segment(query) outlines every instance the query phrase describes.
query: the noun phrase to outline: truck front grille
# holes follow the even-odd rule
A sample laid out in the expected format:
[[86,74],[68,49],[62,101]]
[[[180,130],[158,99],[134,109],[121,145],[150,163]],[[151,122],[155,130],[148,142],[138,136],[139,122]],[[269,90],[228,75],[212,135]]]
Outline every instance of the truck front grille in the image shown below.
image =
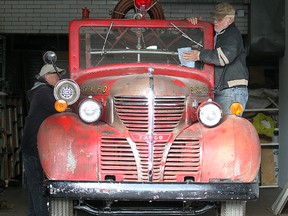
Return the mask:
[[[125,126],[130,132],[148,132],[148,98],[144,96],[139,97],[125,96],[114,96],[114,104],[116,112],[118,116]],[[155,99],[154,120],[155,118],[154,128],[154,132],[172,132],[179,122],[184,112],[185,108],[185,97],[178,96],[176,97],[156,97]]]
[[[184,177],[195,177],[195,181],[199,174],[200,154],[200,143],[198,139],[179,138],[174,141],[171,146],[165,143],[157,142],[154,145],[153,181],[157,181],[162,182],[162,181],[169,182],[184,181]],[[133,154],[132,148],[125,138],[121,138],[117,139],[109,137],[102,137],[101,147],[100,170],[102,176],[110,175],[119,176],[120,180],[127,181],[148,181],[148,143],[136,143],[136,149]],[[164,153],[168,151],[168,155]]]

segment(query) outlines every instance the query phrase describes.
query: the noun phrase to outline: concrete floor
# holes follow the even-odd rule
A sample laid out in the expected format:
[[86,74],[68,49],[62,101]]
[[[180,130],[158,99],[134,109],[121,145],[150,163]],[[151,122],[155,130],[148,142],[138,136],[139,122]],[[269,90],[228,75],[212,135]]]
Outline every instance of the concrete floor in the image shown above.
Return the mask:
[[[27,212],[28,201],[26,189],[22,187],[16,186],[18,187],[9,187],[4,191],[0,195],[0,200],[5,200],[11,208],[0,207],[0,216],[26,216],[28,211]],[[269,210],[281,191],[281,189],[277,188],[260,188],[260,198],[256,201],[247,202],[247,211],[246,216],[271,216],[274,214]],[[203,216],[211,216],[211,211],[202,215]],[[288,215],[285,211],[286,211],[286,206],[285,208],[281,215]],[[89,215],[85,213],[85,214],[81,213],[77,215]]]

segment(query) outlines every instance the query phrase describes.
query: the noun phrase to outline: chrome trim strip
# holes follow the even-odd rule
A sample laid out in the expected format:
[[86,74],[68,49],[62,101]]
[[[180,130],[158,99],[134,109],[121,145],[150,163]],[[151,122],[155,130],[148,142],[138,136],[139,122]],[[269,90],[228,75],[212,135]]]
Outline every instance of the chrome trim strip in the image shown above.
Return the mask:
[[147,141],[149,150],[148,167],[148,180],[151,181],[153,180],[153,172],[154,152],[154,143],[155,143],[153,138],[154,130],[154,120],[155,122],[154,115],[154,110],[155,104],[154,106],[155,100],[154,81],[154,73],[153,75],[154,69],[151,67],[148,68],[149,80],[149,84],[148,103],[148,132]]
[[92,50],[91,53],[91,55],[97,55],[101,54],[101,55],[112,54],[124,54],[122,53],[129,54],[151,54],[164,55],[168,55],[177,56],[178,54],[178,52],[170,51],[151,50],[116,50],[108,51],[110,50],[105,51],[102,53],[102,51]]

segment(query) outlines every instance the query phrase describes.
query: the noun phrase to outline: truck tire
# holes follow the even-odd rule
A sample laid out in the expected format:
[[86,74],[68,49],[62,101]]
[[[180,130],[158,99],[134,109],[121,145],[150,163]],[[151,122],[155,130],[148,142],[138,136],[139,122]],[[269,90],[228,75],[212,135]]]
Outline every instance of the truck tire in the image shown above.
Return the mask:
[[246,201],[228,201],[224,202],[221,202],[221,207],[220,205],[219,212],[217,214],[217,216],[245,216],[246,210]]
[[76,216],[75,212],[74,211],[73,204],[73,200],[66,199],[62,198],[54,198],[56,199],[51,199],[49,203],[49,215],[52,216]]

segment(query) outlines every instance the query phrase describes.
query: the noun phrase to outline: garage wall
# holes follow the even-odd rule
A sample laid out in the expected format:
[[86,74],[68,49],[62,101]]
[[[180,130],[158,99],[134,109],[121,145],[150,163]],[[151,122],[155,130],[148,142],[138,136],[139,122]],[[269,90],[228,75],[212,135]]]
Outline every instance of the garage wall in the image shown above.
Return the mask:
[[[288,77],[288,41],[286,36],[285,45],[285,53],[284,57],[280,59],[279,64],[279,99],[280,97],[279,104],[279,108],[280,106],[279,113],[279,125],[281,125],[281,128],[279,132],[279,144],[280,142],[279,149],[279,169],[284,171],[279,173],[279,186],[283,188],[288,182],[287,168],[288,160],[287,154],[288,150],[288,120],[287,122],[288,116],[288,102],[287,98],[288,92],[288,87],[287,83]],[[286,31],[285,35],[288,35],[288,13],[285,13],[285,31]],[[288,4],[285,4],[285,11],[288,11]]]
[[[24,33],[43,34],[50,33],[55,34],[68,33],[68,25],[70,20],[74,19],[81,18],[82,14],[82,8],[86,7],[90,9],[90,18],[109,18],[111,12],[118,1],[112,0],[43,0],[0,0],[0,33]],[[192,15],[197,16],[202,16],[205,20],[210,21],[210,12],[213,10],[214,4],[210,3],[193,3],[179,2],[175,3],[168,1],[162,0],[161,3],[164,9],[166,18],[169,19],[181,19]],[[234,6],[239,13],[240,17],[237,16],[236,23],[243,35],[248,33],[248,5],[241,3],[235,3]]]

